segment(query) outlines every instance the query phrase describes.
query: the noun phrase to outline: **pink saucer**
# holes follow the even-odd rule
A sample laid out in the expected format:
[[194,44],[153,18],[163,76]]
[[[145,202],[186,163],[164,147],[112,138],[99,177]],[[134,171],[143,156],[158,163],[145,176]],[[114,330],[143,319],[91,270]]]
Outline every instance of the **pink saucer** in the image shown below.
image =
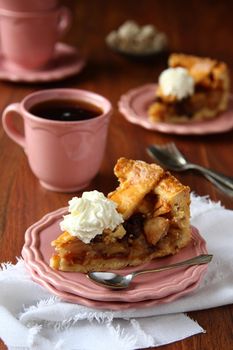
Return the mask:
[[[50,292],[63,300],[68,302],[75,303],[86,306],[86,307],[109,310],[115,311],[120,310],[134,309],[147,308],[160,304],[171,302],[191,292],[197,288],[201,280],[198,280],[192,284],[184,290],[178,293],[175,293],[163,298],[154,300],[152,299],[133,303],[131,302],[109,302],[104,300],[102,301],[98,301],[80,297],[80,296],[70,293],[58,290],[51,284],[47,282],[38,275],[36,271],[35,271],[28,265],[26,265],[27,269],[30,273],[33,280],[50,291]],[[203,270],[203,275],[205,272]]]
[[58,43],[55,48],[55,52],[53,60],[44,68],[40,70],[29,70],[17,67],[8,63],[4,58],[0,57],[0,80],[4,80],[16,82],[26,82],[30,83],[47,82],[60,80],[79,73],[83,69],[85,62],[79,55],[77,49],[66,44],[62,43]]
[[[67,212],[67,208],[63,208],[48,214],[29,228],[25,234],[25,243],[22,251],[22,255],[29,270],[34,271],[37,275],[37,281],[41,281],[42,285],[47,285],[51,288],[55,289],[57,293],[68,293],[85,299],[89,299],[93,301],[125,303],[133,304],[147,300],[160,300],[168,297],[172,295],[176,296],[183,295],[193,285],[195,287],[200,280],[207,268],[207,265],[194,266],[167,271],[162,272],[158,274],[154,274],[152,279],[150,274],[139,276],[128,289],[116,292],[96,285],[87,278],[85,274],[80,273],[64,272],[56,271],[50,268],[49,264],[49,260],[54,251],[50,243],[59,235],[59,223],[63,215]],[[196,228],[192,228],[192,241],[187,247],[181,250],[177,255],[155,260],[152,262],[139,267],[141,268],[152,268],[167,264],[175,263],[206,252],[206,247],[205,242],[199,234]],[[124,274],[137,269],[137,268],[125,269],[120,271]]]
[[118,103],[119,110],[129,122],[139,125],[147,129],[157,131],[164,133],[181,134],[192,134],[196,135],[218,133],[229,131],[233,128],[233,96],[230,96],[230,100],[228,110],[222,113],[217,117],[213,119],[204,121],[174,124],[170,123],[160,123],[162,122],[153,123],[149,120],[147,111],[149,107],[153,102],[155,94],[156,84],[148,84],[128,91],[126,94],[122,95]]

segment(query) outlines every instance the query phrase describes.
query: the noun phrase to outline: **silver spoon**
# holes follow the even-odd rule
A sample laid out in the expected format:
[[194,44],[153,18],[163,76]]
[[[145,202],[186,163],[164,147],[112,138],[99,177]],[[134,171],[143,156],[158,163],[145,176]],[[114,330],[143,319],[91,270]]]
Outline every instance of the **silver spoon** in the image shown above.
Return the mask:
[[112,289],[124,289],[128,287],[133,279],[135,277],[141,274],[159,272],[167,270],[184,266],[188,266],[205,264],[210,262],[213,256],[209,254],[203,254],[193,258],[173,264],[153,269],[148,269],[136,271],[131,273],[124,276],[115,273],[109,272],[89,272],[86,276],[90,279],[95,283],[104,287]]
[[184,171],[193,169],[200,172],[210,181],[223,192],[232,197],[233,197],[233,177],[226,176],[217,172],[189,162],[186,159],[183,155],[177,148],[174,143],[169,143],[162,145],[151,145],[147,147],[147,151],[150,156],[158,161],[162,165],[166,167],[167,169],[177,171]]

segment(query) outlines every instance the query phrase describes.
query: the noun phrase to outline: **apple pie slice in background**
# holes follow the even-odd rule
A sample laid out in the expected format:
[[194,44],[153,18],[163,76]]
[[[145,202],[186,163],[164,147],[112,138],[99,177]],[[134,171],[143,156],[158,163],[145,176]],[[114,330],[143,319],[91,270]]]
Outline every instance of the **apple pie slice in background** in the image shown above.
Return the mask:
[[158,81],[158,86],[155,92],[155,100],[148,109],[149,119],[153,122],[169,122],[174,123],[194,121],[198,121],[213,118],[226,109],[228,105],[229,97],[229,75],[227,65],[223,62],[217,60],[189,55],[175,53],[170,55],[168,62],[169,68],[163,71],[160,75]]

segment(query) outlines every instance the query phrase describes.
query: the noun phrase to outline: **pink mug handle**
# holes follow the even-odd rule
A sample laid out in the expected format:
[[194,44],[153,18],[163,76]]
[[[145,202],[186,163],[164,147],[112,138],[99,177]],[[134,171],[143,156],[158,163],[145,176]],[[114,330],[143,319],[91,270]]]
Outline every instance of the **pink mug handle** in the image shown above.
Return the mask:
[[20,103],[12,103],[4,109],[2,116],[2,121],[3,127],[6,133],[11,139],[22,147],[25,148],[25,138],[23,134],[19,132],[14,123],[13,117],[15,116],[20,117],[23,119],[22,114],[20,110]]
[[58,33],[59,37],[60,37],[66,33],[69,29],[71,27],[72,17],[71,11],[66,7],[65,8],[64,6],[60,8],[59,13],[58,31]]

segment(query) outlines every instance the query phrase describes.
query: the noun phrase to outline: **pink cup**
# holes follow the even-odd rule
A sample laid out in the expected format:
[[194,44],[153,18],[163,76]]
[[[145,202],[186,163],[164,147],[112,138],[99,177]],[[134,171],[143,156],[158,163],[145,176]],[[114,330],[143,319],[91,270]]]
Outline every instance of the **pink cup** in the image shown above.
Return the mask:
[[3,9],[13,11],[27,11],[25,12],[32,11],[45,11],[50,10],[56,8],[58,4],[58,0],[0,0],[0,8]]
[[5,63],[9,65],[27,69],[39,69],[46,65],[51,59],[54,53],[55,45],[69,27],[71,22],[71,14],[67,7],[59,7],[61,8],[43,12],[15,12],[4,10],[0,10],[0,19],[1,51],[2,56],[5,58]]
[[[50,90],[44,90],[33,93],[24,98],[21,103],[15,103],[11,104],[3,111],[2,120],[4,130],[10,138],[24,148],[26,154],[32,171],[39,180],[41,185],[50,190],[62,192],[71,192],[83,189],[88,185],[98,172],[104,155],[109,122],[112,111],[111,103],[105,98],[95,93],[77,89],[52,89]],[[49,120],[38,117],[30,113],[30,109],[38,103],[56,99],[84,101],[98,107],[102,110],[102,114],[92,119],[68,122]],[[24,135],[17,130],[14,123],[14,117],[22,117],[24,122]]]

